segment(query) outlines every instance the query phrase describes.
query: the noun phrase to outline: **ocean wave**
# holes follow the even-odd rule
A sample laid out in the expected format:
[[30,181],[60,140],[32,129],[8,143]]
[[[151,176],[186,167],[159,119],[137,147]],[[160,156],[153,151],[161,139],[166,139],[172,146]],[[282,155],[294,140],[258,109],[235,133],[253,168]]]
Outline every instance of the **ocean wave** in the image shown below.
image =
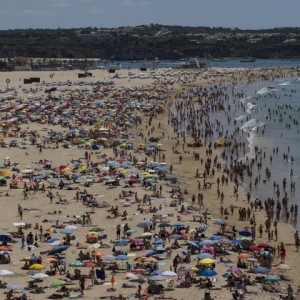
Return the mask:
[[247,103],[247,108],[249,108],[245,111],[249,114],[251,114],[251,113],[255,108],[255,104],[254,104],[250,102]]
[[265,124],[264,122],[260,122],[256,119],[252,119],[250,120],[240,127],[243,131],[250,132],[256,132],[258,128],[264,126]]
[[269,87],[265,87],[257,91],[256,90],[256,94],[261,94],[259,95],[269,93],[277,91],[278,90],[274,88],[276,87],[271,86],[267,86]]
[[246,119],[248,117],[245,115],[241,115],[237,117],[236,116],[235,120],[238,121]]
[[293,85],[289,82],[291,81],[286,81],[288,82],[285,82],[277,85],[284,86]]

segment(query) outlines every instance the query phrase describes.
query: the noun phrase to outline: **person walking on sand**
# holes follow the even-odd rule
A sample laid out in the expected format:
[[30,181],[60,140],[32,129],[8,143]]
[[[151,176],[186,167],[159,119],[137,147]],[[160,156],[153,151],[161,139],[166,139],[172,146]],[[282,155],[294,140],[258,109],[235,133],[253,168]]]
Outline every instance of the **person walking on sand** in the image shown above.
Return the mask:
[[83,276],[81,276],[79,282],[81,293],[81,295],[84,295],[85,285],[85,277]]

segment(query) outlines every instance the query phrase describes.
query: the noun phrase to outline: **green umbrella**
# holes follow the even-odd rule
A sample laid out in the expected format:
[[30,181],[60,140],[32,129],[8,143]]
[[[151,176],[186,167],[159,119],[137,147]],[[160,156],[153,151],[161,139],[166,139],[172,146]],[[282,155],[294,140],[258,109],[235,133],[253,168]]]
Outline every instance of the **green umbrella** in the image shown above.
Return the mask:
[[85,265],[81,262],[79,261],[75,261],[70,263],[69,262],[69,266],[74,267],[81,267]]
[[4,176],[0,176],[0,181],[5,180],[5,177]]
[[56,279],[58,280],[54,280],[50,285],[51,287],[55,287],[64,286],[66,283],[67,282],[62,280]]

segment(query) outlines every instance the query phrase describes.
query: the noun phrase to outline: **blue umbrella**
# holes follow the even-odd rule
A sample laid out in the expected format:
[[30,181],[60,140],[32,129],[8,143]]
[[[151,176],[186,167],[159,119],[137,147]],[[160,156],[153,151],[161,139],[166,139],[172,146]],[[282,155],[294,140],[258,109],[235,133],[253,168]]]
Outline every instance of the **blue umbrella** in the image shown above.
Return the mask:
[[154,271],[149,274],[150,276],[154,276],[162,274],[164,272],[161,270],[156,270]]
[[146,257],[150,257],[157,254],[157,253],[158,252],[152,251],[148,253],[144,256]]
[[130,258],[126,255],[121,254],[121,255],[116,256],[115,259],[116,260],[127,260]]
[[151,243],[155,245],[157,244],[161,244],[166,243],[162,240],[158,239],[156,240],[155,240]]
[[69,229],[64,229],[60,231],[60,233],[65,234],[72,234],[75,232],[73,230]]
[[201,272],[200,273],[201,276],[204,276],[209,277],[217,275],[217,272],[213,270],[207,269]]
[[178,234],[173,234],[167,237],[170,239],[176,239],[174,240],[179,239],[183,238],[182,235]]
[[208,239],[213,240],[221,240],[222,237],[217,235],[213,235]]
[[198,260],[199,259],[213,258],[213,256],[211,254],[207,253],[201,253],[196,256]]
[[186,243],[194,247],[199,248],[200,248],[200,244],[199,246],[196,242],[192,241],[187,241]]
[[222,277],[227,278],[232,277],[232,273],[231,272],[227,272],[223,274]]
[[10,290],[24,290],[24,287],[23,287],[19,285],[14,284],[10,284],[6,286],[8,287],[7,288]]
[[281,277],[277,275],[270,275],[266,277],[265,280],[270,281],[280,281],[281,279]]
[[227,224],[227,222],[223,220],[217,220],[213,223],[219,225],[223,225]]
[[159,252],[163,251],[167,251],[165,250],[167,249],[161,246],[156,246],[158,247],[154,247],[153,250],[154,251]]
[[115,256],[111,255],[106,255],[108,256],[104,256],[103,259],[103,260],[108,261],[113,261],[117,258]]
[[198,232],[201,233],[205,232],[207,230],[208,226],[206,225],[202,225],[198,228]]
[[10,242],[12,241],[12,237],[10,235],[6,234],[1,234],[0,237],[0,241],[3,242],[7,242],[5,243]]
[[129,242],[126,240],[118,240],[115,242],[115,246],[119,246],[124,247],[122,246],[127,246]]
[[254,273],[267,273],[271,270],[265,267],[257,267],[252,270]]
[[173,226],[168,223],[162,223],[157,227],[170,227]]
[[206,239],[206,240],[201,241],[200,244],[201,245],[213,245],[216,243],[214,241]]
[[171,226],[176,227],[184,227],[184,224],[183,224],[179,222],[175,223]]
[[242,236],[248,237],[252,236],[251,232],[247,230],[243,230],[238,233]]
[[60,239],[56,238],[52,238],[46,241],[49,243],[52,243]]
[[151,221],[144,220],[140,222],[136,225],[138,226],[136,227],[145,228],[149,227],[153,225],[153,222]]
[[68,246],[64,245],[60,245],[62,246],[53,247],[48,253],[48,255],[52,255],[58,253],[60,253],[68,249]]

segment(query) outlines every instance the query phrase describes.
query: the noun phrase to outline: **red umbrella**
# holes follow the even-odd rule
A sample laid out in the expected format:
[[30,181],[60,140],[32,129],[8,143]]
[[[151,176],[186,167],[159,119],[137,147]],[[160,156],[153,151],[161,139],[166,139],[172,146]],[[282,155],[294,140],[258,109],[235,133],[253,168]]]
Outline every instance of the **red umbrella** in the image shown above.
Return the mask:
[[258,247],[263,248],[272,248],[274,247],[269,244],[265,243],[262,243],[258,245]]
[[97,265],[95,263],[88,261],[89,262],[85,262],[84,265],[86,267],[94,267]]
[[18,178],[16,178],[12,180],[13,183],[17,183],[22,182],[22,180]]
[[261,251],[262,249],[263,248],[256,246],[258,245],[253,245],[249,247],[249,250],[252,251]]

